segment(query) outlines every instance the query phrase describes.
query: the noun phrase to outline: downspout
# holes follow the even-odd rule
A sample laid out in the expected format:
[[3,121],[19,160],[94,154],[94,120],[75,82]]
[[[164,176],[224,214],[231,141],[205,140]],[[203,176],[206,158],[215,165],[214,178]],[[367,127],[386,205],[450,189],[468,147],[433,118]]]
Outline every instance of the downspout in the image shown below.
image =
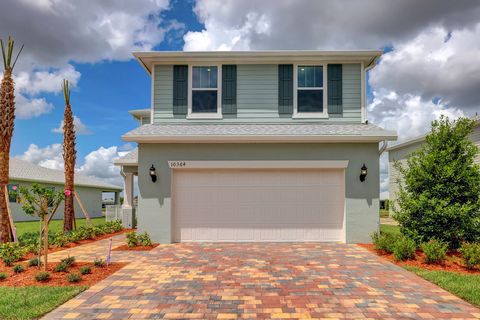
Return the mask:
[[379,156],[381,156],[385,150],[386,150],[388,146],[388,142],[387,140],[383,140],[383,143],[379,150]]

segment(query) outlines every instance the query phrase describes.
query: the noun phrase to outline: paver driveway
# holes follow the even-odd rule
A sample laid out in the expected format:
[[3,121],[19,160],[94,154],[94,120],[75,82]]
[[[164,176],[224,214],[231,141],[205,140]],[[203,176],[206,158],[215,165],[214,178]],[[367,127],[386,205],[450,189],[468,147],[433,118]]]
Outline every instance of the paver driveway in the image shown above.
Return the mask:
[[115,274],[80,295],[45,317],[45,319],[148,319],[171,318],[225,319],[242,318],[262,319],[277,318],[334,318],[429,319],[480,318],[480,310],[441,289],[355,245],[331,244],[177,244],[160,246],[130,264]]

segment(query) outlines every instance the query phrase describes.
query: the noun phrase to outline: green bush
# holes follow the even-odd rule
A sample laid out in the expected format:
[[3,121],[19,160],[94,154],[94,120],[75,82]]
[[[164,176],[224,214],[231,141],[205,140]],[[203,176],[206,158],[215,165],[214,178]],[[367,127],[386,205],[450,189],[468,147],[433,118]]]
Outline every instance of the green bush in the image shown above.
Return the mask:
[[64,262],[61,262],[57,264],[54,269],[55,272],[66,272],[68,270],[69,266],[69,265]]
[[389,233],[380,232],[376,232],[371,235],[372,241],[376,250],[380,250],[384,251],[388,253],[392,253],[394,249],[396,243],[399,238],[399,236],[395,234]]
[[479,153],[479,148],[470,140],[469,136],[475,125],[475,121],[467,118],[461,118],[455,121],[451,121],[442,116],[440,120],[432,122],[431,132],[427,135],[422,146],[411,154],[405,163],[396,162],[395,166],[399,173],[398,183],[399,187],[397,205],[394,206],[394,217],[399,223],[402,234],[414,239],[418,244],[434,238],[447,243],[450,248],[458,248],[462,241],[473,242],[480,242],[480,166],[475,164],[475,159]]
[[25,271],[25,269],[22,265],[18,264],[14,266],[13,269],[14,273],[21,273]]
[[147,232],[142,233],[144,234],[138,234],[137,236],[138,244],[144,246],[148,246],[152,245],[152,242],[150,237]]
[[45,271],[41,271],[36,274],[35,277],[34,277],[37,282],[45,282],[49,280],[50,278],[50,273]]
[[75,257],[73,256],[65,258],[64,258],[60,260],[61,263],[65,263],[68,267],[72,266],[75,262]]
[[58,247],[63,247],[69,243],[70,241],[70,240],[67,234],[62,231],[58,231],[60,232],[55,233],[52,242],[51,240],[52,245],[54,245]]
[[425,255],[425,262],[429,264],[439,264],[443,263],[446,258],[447,248],[448,250],[448,244],[445,243],[436,239],[433,239],[428,242],[421,244],[421,248]]
[[17,243],[9,242],[10,243],[5,243],[0,245],[0,258],[4,263],[6,266],[10,266],[15,262],[19,261],[23,256],[26,253],[24,249]]
[[79,270],[82,275],[83,275],[91,274],[91,267],[87,266],[83,266],[82,268],[81,266]]
[[459,251],[462,255],[463,260],[465,264],[468,269],[474,269],[475,267],[480,265],[480,243],[463,243]]
[[99,258],[96,258],[94,261],[94,266],[97,267],[102,267],[106,265],[104,264],[106,264],[104,260]]
[[398,261],[402,261],[410,259],[413,259],[415,256],[416,246],[415,242],[411,239],[407,237],[403,236],[401,236],[395,243],[393,250],[393,254],[395,259]]
[[73,283],[77,283],[81,281],[82,279],[80,275],[76,273],[69,273],[67,276],[67,278],[68,282]]
[[5,279],[9,276],[4,272],[0,272],[0,281],[6,280]]
[[37,258],[33,258],[29,260],[28,265],[31,266],[37,266],[42,265],[42,262]]
[[126,240],[128,247],[134,247],[138,246],[139,241],[136,233],[134,232],[127,233]]

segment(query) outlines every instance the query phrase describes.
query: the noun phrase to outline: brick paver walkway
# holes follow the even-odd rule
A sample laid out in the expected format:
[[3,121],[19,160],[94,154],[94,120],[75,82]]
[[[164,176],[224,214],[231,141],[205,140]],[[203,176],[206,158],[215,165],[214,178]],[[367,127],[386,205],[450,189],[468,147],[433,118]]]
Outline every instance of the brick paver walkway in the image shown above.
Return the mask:
[[188,319],[233,319],[237,318],[260,319],[304,319],[309,318],[370,319],[480,319],[480,310],[430,283],[403,269],[384,260],[356,245],[332,244],[266,244],[185,244],[163,245],[136,259],[124,268],[49,314],[44,319],[154,319],[165,318]]

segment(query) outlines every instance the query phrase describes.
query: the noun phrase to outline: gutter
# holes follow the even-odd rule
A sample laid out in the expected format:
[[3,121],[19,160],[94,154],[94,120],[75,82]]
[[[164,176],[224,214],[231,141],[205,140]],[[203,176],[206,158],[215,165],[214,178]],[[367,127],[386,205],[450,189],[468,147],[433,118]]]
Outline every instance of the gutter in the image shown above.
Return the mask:
[[382,145],[380,149],[379,150],[379,155],[380,157],[387,148],[388,146],[388,141],[386,140],[384,140]]

